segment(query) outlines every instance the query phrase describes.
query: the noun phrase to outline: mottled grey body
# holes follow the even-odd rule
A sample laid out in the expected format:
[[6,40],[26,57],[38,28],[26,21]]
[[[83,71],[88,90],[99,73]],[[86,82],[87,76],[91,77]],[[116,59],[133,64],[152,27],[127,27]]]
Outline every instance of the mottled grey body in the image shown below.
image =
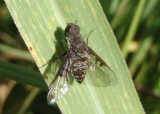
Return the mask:
[[116,75],[114,73],[106,63],[84,42],[80,34],[80,29],[78,25],[70,23],[69,22],[67,26],[65,29],[65,35],[67,38],[68,51],[56,75],[49,88],[50,88],[47,98],[49,103],[52,104],[56,101],[60,99],[65,95],[69,88],[69,84],[70,86],[72,83],[73,78],[75,77],[76,81],[81,84],[82,83],[88,70],[91,74],[93,73],[95,74],[90,77],[90,81],[92,85],[104,87],[110,85],[115,85],[117,81]]
[[68,39],[67,40],[68,47],[70,51],[70,57],[72,62],[71,63],[72,75],[75,76],[76,81],[80,83],[82,83],[83,79],[84,79],[88,68],[88,64],[89,60],[87,56],[87,52],[88,48],[87,48],[85,43],[82,38],[80,34],[80,30],[79,26],[75,25],[76,24],[69,23],[66,28],[65,30],[65,34]]

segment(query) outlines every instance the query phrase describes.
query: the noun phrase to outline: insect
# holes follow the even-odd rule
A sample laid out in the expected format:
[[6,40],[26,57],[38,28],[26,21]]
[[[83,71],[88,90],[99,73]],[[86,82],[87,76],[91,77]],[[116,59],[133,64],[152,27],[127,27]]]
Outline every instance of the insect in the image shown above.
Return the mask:
[[[65,35],[67,38],[68,51],[56,75],[49,88],[50,88],[47,98],[49,103],[52,104],[56,101],[62,98],[64,94],[68,91],[69,85],[71,85],[74,78],[75,78],[78,83],[81,84],[83,81],[86,75],[86,73],[90,72],[92,76],[91,79],[93,81],[93,85],[102,86],[107,86],[116,84],[117,79],[114,73],[110,68],[94,51],[84,42],[80,33],[80,27],[77,25],[72,23],[68,23],[67,27],[65,29]],[[99,82],[101,82],[97,84],[97,81]],[[99,85],[98,84],[102,83]]]

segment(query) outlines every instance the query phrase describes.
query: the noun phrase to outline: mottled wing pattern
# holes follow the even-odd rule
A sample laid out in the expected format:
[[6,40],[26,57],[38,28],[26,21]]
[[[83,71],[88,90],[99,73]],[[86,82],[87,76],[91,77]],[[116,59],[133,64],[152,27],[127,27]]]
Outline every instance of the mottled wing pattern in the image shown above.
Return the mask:
[[96,53],[89,47],[88,48],[88,52],[89,62],[89,66],[88,73],[90,74],[90,78],[93,85],[100,86],[104,87],[103,86],[115,85],[117,82],[117,78],[115,74],[110,68]]
[[70,56],[70,52],[69,50],[65,58],[58,71],[56,75],[56,76],[51,84],[49,89],[50,89],[48,93],[47,99],[49,104],[51,104],[56,103],[54,102],[62,98],[68,90],[69,86],[72,82],[73,78],[71,71],[71,61]]

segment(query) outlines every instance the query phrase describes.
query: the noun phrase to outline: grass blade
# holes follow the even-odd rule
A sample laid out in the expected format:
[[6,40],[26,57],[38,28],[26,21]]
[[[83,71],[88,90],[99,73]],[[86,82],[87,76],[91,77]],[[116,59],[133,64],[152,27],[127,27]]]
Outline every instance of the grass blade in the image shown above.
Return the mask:
[[35,72],[29,69],[22,67],[20,67],[20,66],[5,62],[1,61],[0,62],[0,73],[1,77],[3,77],[11,79],[17,81],[21,83],[30,84],[30,85],[38,87],[44,90],[47,90],[46,84],[45,83],[41,76],[41,74],[37,72]]
[[[6,3],[19,30],[23,38],[38,66],[43,66],[48,61],[56,56],[61,56],[66,50],[66,45],[64,39],[64,30],[66,23],[70,22],[74,23],[76,20],[81,29],[82,36],[84,36],[92,30],[95,29],[95,30],[90,36],[89,42],[89,46],[110,66],[117,76],[118,82],[116,86],[106,87],[102,87],[98,88],[83,84],[79,85],[78,83],[74,81],[67,94],[62,99],[57,102],[60,109],[63,113],[101,113],[133,113],[140,114],[144,113],[144,112],[134,87],[126,65],[120,51],[110,26],[100,6],[99,1],[95,0],[80,0],[82,1],[74,0],[36,0],[32,1],[10,0],[6,0]],[[49,85],[55,76],[56,72],[53,67],[54,63],[50,62],[49,64],[44,66],[40,70],[43,75],[46,82]],[[86,76],[86,80],[88,80],[89,76]]]
[[128,54],[127,48],[128,50],[128,45],[133,39],[135,35],[138,25],[140,21],[140,18],[144,9],[146,1],[147,0],[141,0],[141,2],[140,0],[136,11],[132,21],[129,29],[127,35],[126,34],[125,40],[123,44],[122,49],[123,54],[125,57],[126,58]]

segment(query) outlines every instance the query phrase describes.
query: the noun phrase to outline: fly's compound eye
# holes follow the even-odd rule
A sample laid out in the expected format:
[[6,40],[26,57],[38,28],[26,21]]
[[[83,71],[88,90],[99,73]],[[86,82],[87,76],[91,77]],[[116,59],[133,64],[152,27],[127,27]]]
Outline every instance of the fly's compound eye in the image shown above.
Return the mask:
[[80,27],[78,25],[70,23],[69,22],[65,30],[65,36],[67,37],[71,37],[75,35],[80,33]]

